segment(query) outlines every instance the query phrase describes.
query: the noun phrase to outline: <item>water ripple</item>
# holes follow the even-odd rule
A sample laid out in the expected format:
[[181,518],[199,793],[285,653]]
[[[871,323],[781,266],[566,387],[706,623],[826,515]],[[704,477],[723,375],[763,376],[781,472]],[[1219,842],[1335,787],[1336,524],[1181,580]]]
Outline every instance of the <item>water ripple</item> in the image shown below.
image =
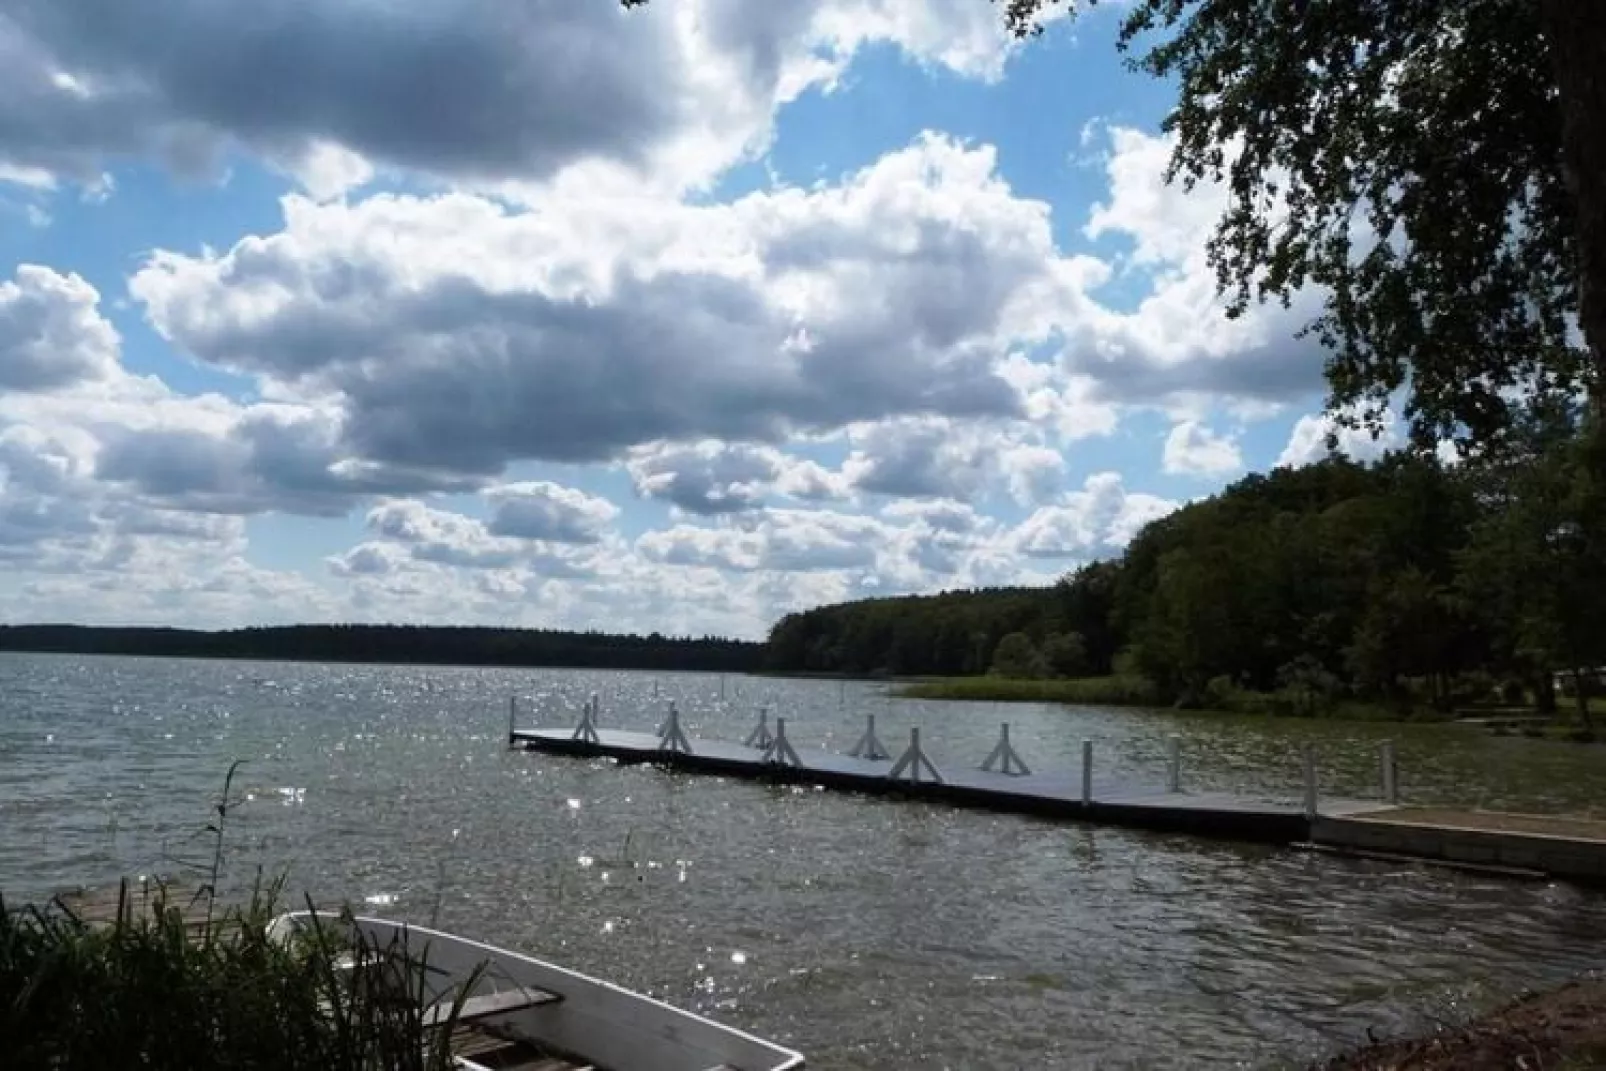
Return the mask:
[[1109,776],[1162,780],[1168,735],[1183,734],[1188,787],[1275,795],[1290,789],[1304,742],[1322,745],[1328,790],[1358,792],[1375,780],[1374,744],[1392,735],[1413,798],[1552,810],[1600,807],[1606,775],[1586,750],[1429,729],[1229,720],[1109,711],[888,702],[877,685],[727,678],[676,675],[0,656],[0,886],[10,897],[163,869],[210,851],[202,828],[230,761],[243,758],[228,819],[228,873],[246,881],[258,865],[287,872],[292,886],[545,955],[803,1047],[817,1066],[838,1068],[1243,1067],[1297,1063],[1365,1035],[1411,1029],[1597,965],[1606,931],[1606,902],[1577,890],[919,805],[503,751],[507,695],[525,696],[523,721],[570,722],[589,693],[600,693],[604,726],[647,726],[673,697],[690,732],[740,738],[761,703],[786,716],[799,743],[849,745],[872,709],[888,741],[921,723],[940,763],[985,755],[1004,716],[1033,766],[1074,769],[1085,737]]

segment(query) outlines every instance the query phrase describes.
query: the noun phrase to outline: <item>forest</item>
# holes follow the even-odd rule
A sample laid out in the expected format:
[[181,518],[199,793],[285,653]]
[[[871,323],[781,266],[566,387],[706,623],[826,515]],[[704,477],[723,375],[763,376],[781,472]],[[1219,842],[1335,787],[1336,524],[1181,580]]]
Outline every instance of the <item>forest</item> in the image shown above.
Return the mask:
[[132,627],[104,628],[67,625],[0,626],[0,650],[65,653],[348,662],[680,670],[738,673],[759,667],[763,647],[756,643],[711,637],[686,638],[506,628],[379,625],[303,625],[216,631]]
[[1145,527],[1118,559],[1085,564],[1049,588],[1007,588],[853,602],[788,615],[770,633],[766,663],[772,670],[1030,679],[1115,676],[1136,701],[1232,709],[1255,706],[1246,697],[1274,697],[1277,709],[1316,714],[1354,701],[1433,711],[1488,700],[1555,710],[1558,690],[1588,720],[1589,671],[1606,664],[1606,568],[1598,534],[1606,531],[1598,489],[1578,457],[1586,442],[1568,429],[1530,428],[1530,448],[1476,465],[1445,464],[1433,456],[1399,452],[1367,466],[1336,458],[1306,467],[1252,475]]

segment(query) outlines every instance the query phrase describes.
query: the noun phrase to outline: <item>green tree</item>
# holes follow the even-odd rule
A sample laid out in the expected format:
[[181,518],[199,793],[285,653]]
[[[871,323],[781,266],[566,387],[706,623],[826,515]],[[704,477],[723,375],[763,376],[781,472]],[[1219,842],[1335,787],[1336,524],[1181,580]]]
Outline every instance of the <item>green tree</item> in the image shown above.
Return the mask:
[[1077,632],[1050,633],[1040,644],[1040,653],[1044,669],[1050,674],[1057,677],[1072,678],[1089,674],[1089,663],[1086,644],[1081,633]]
[[[1282,300],[1309,286],[1327,295],[1324,310],[1310,328],[1329,348],[1330,406],[1376,428],[1388,401],[1403,388],[1413,435],[1421,444],[1450,436],[1479,447],[1499,446],[1520,404],[1588,388],[1596,420],[1606,416],[1606,182],[1606,5],[1590,0],[1136,0],[1124,19],[1122,50],[1142,47],[1134,66],[1178,83],[1181,96],[1164,124],[1177,138],[1169,175],[1185,184],[1224,179],[1230,199],[1208,251],[1234,316],[1258,300]],[[1006,0],[1006,23],[1024,35],[1057,0]]]
[[[1606,664],[1606,554],[1606,488],[1599,479],[1600,461],[1588,455],[1600,447],[1598,437],[1579,433],[1576,415],[1563,410],[1538,415],[1524,425],[1520,439],[1524,449],[1499,466],[1486,466],[1476,474],[1483,509],[1462,559],[1461,586],[1488,621],[1506,632],[1514,659],[1526,664],[1534,676],[1549,679],[1557,670],[1574,674]],[[1587,728],[1592,724],[1586,695],[1580,688],[1575,696],[1577,714]]]
[[1001,638],[994,651],[990,671],[991,675],[1019,679],[1029,679],[1043,676],[1043,661],[1041,655],[1025,632],[1011,632]]

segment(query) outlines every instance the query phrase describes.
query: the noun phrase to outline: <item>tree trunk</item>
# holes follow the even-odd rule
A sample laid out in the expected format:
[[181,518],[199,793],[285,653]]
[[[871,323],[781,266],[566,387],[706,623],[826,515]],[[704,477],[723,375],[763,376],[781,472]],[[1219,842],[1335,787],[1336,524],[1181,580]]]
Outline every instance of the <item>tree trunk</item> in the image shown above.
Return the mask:
[[1597,424],[1606,423],[1606,4],[1596,0],[1539,0],[1540,19],[1558,89],[1562,123],[1564,176],[1574,204],[1578,259],[1579,317],[1593,376],[1590,392],[1591,414]]
[[1535,705],[1537,713],[1549,715],[1554,715],[1557,709],[1557,704],[1553,673],[1548,669],[1543,669],[1535,679]]
[[1573,671],[1573,679],[1576,709],[1581,727],[1586,731],[1593,731],[1592,719],[1589,708],[1590,685],[1592,681],[1586,683],[1585,670],[1576,667]]

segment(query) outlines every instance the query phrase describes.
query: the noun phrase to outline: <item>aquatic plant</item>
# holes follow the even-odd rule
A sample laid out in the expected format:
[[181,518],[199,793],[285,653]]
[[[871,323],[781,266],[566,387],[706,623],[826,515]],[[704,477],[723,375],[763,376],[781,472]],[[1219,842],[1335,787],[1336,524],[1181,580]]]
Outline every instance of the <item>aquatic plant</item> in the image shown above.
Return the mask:
[[381,947],[333,918],[314,918],[297,940],[283,941],[270,931],[278,889],[261,889],[247,905],[206,912],[197,928],[162,884],[143,893],[121,884],[115,914],[108,922],[90,922],[62,902],[13,908],[0,897],[0,1047],[10,1068],[90,1069],[116,1066],[189,1071],[317,1068],[321,1071],[435,1071],[453,1066],[447,1046],[456,1006],[437,1028],[428,1025],[424,962],[398,947]]
[[385,944],[354,926],[349,908],[334,915],[312,912],[292,936],[274,931],[285,883],[256,877],[242,903],[226,904],[220,897],[236,763],[230,765],[205,833],[210,839],[211,859],[178,863],[204,881],[192,894],[164,881],[119,884],[114,905],[103,916],[60,896],[43,905],[10,906],[0,894],[0,1049],[6,1069],[68,1071],[116,1066],[162,1071],[300,1071],[443,1071],[454,1066],[448,1043],[463,1001],[481,977],[478,971],[459,981],[446,1000],[425,980],[430,966],[398,941]]

